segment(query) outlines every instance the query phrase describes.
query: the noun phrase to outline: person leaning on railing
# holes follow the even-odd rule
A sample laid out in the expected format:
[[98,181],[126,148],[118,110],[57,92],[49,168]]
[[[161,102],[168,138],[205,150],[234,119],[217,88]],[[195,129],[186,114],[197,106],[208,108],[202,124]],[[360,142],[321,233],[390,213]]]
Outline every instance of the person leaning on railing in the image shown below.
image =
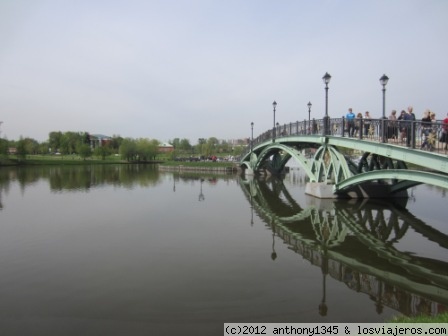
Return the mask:
[[388,118],[389,119],[389,123],[387,129],[388,138],[395,139],[397,138],[398,132],[396,122],[397,124],[396,110],[392,110],[391,113]]

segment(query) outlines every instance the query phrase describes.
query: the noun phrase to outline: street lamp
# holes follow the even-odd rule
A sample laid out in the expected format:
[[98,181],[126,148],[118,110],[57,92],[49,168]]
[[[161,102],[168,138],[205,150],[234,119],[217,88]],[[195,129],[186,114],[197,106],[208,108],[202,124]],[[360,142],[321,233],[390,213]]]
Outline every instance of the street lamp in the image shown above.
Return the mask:
[[331,75],[328,74],[328,72],[326,72],[322,79],[323,79],[324,83],[325,83],[326,99],[324,123],[324,135],[328,135],[329,133],[329,125],[328,106],[328,85],[331,79]]
[[311,128],[310,117],[311,107],[312,105],[310,101],[307,105],[308,107],[309,117],[308,122],[309,120],[308,128],[309,126],[309,134],[311,134]]
[[277,104],[275,100],[272,104],[273,106],[273,142],[275,142],[275,138],[276,134],[275,133],[276,131],[275,126],[276,128],[275,118],[276,108]]
[[383,102],[382,119],[383,117],[382,124],[382,143],[387,142],[385,127],[385,118],[386,120],[385,111],[385,94],[386,88],[385,88],[388,82],[389,78],[384,74],[383,75],[379,80],[380,80],[380,83],[383,87],[382,91],[383,93]]
[[252,154],[253,146],[253,130],[254,122],[251,122],[251,145],[250,150],[251,148],[251,152]]

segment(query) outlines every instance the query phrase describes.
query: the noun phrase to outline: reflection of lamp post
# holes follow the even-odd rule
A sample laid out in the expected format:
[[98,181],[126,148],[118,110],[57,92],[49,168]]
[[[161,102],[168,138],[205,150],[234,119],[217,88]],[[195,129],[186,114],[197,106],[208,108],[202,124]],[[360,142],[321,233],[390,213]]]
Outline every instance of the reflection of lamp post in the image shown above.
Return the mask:
[[384,73],[383,75],[380,79],[380,83],[383,87],[382,91],[383,93],[383,97],[382,124],[382,143],[387,142],[386,136],[385,125],[386,124],[385,121],[386,118],[385,113],[385,91],[386,91],[385,87],[387,84],[389,79]]
[[173,174],[173,192],[177,191],[176,190],[175,181],[175,177]]
[[328,73],[324,73],[326,74],[322,78],[325,84],[326,98],[325,112],[324,123],[324,135],[329,135],[329,125],[328,106],[328,85],[331,79],[331,77]]
[[273,261],[276,260],[277,256],[277,254],[274,247],[275,243],[275,231],[273,226],[273,234],[272,238],[273,236],[272,249],[271,258]]
[[310,117],[311,107],[312,105],[310,101],[307,105],[308,107],[309,119],[308,117],[309,124],[308,122],[309,134],[311,134],[311,128]]
[[254,223],[253,214],[253,198],[251,193],[250,197],[251,209],[251,225],[252,227]]
[[319,313],[322,317],[327,315],[328,307],[326,303],[326,277],[328,273],[328,263],[327,250],[325,249],[322,256],[322,263],[321,268],[323,276],[323,296],[322,301],[319,305]]
[[276,126],[275,119],[276,108],[277,104],[275,100],[272,104],[273,106],[273,142],[275,142],[275,135],[276,137],[275,130],[276,132],[275,127]]
[[205,179],[201,179],[200,182],[200,190],[199,199],[197,200],[201,201],[205,200],[205,198],[202,191],[202,184],[204,180]]
[[253,147],[253,128],[254,124],[255,123],[251,122],[251,145],[250,149],[252,153]]

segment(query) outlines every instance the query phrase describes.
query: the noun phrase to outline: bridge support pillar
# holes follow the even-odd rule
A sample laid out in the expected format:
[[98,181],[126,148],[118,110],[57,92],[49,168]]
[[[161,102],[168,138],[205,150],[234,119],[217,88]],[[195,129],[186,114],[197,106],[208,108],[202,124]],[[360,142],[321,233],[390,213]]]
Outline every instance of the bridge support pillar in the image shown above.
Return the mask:
[[245,175],[251,176],[255,175],[254,172],[255,171],[251,168],[246,168],[244,172]]
[[321,183],[314,182],[310,182],[306,184],[305,193],[312,196],[323,199],[331,199],[338,198],[338,197],[333,191],[333,184]]

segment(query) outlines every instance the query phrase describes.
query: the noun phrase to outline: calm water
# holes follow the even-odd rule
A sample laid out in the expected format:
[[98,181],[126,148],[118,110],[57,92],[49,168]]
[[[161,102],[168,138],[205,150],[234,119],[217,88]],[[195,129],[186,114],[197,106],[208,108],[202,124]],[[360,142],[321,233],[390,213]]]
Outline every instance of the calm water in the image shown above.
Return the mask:
[[420,186],[412,190],[411,197],[403,206],[371,202],[323,201],[304,195],[305,179],[295,169],[281,182],[274,180],[262,181],[246,180],[227,175],[206,176],[161,172],[154,166],[124,166],[9,168],[0,168],[0,335],[221,335],[224,322],[380,322],[396,315],[436,314],[448,308],[448,237],[446,192],[434,187]]

